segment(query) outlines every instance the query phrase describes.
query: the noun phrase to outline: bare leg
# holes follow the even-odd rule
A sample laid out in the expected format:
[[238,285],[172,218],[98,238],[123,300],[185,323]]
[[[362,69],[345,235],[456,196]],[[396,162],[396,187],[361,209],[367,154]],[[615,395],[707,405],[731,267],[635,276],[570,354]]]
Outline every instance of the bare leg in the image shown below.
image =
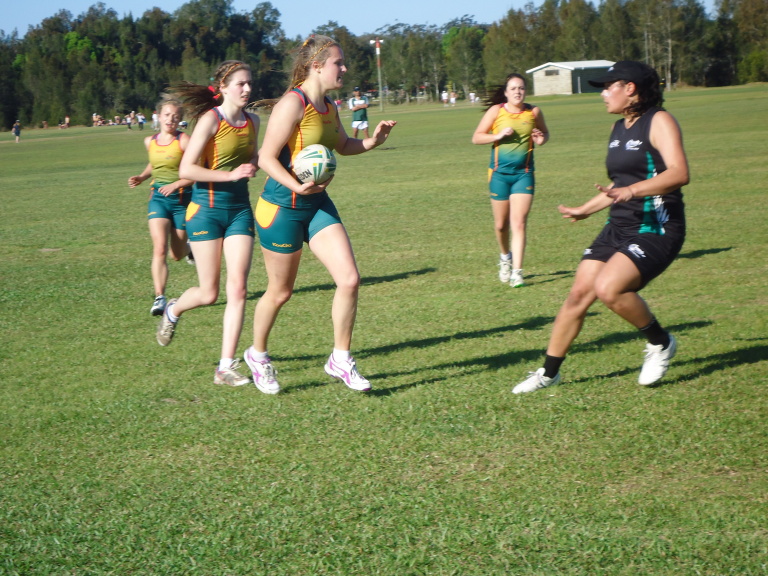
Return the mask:
[[242,329],[247,295],[247,281],[252,259],[254,241],[253,237],[246,235],[234,235],[224,239],[223,248],[227,274],[226,287],[227,302],[224,313],[221,358],[234,358]]
[[222,251],[224,239],[193,242],[191,244],[197,265],[196,267],[200,286],[188,288],[179,298],[173,308],[173,314],[179,316],[184,312],[202,306],[206,306],[215,303],[218,297],[220,285]]
[[334,347],[339,350],[350,350],[353,330],[356,318],[360,278],[349,238],[342,224],[335,224],[325,228],[316,234],[310,242],[310,248],[330,273],[337,287],[334,297],[332,309],[332,316],[334,331]]
[[510,252],[510,202],[507,200],[491,200],[491,205],[494,222],[494,227],[495,235],[499,249],[499,254],[506,254]]
[[511,249],[514,269],[522,269],[526,244],[526,229],[528,216],[530,212],[533,201],[533,194],[514,194],[510,197],[509,206],[509,220],[512,238],[511,245]]
[[629,257],[617,252],[606,264],[600,275],[596,278],[595,287],[596,295],[608,308],[639,329],[644,327],[652,322],[653,317],[646,303],[636,291],[641,283],[641,276],[639,271]]
[[291,298],[301,257],[302,251],[286,254],[271,251],[261,247],[268,279],[267,289],[258,302],[254,313],[253,346],[257,352],[267,352],[269,334],[283,305]]
[[188,237],[186,231],[173,228],[170,229],[170,255],[176,262],[187,256],[188,250],[187,245]]
[[155,296],[159,296],[165,294],[168,275],[167,261],[168,241],[168,236],[171,229],[170,220],[163,218],[153,218],[148,221],[149,229],[153,247],[151,266],[151,272],[154,286]]

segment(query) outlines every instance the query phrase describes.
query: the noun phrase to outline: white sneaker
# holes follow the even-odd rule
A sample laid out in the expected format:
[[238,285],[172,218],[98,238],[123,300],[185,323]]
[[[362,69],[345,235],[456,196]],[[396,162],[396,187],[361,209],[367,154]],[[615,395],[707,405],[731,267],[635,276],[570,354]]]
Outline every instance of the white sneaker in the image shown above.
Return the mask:
[[266,394],[278,394],[281,389],[279,384],[276,378],[277,372],[271,364],[271,360],[259,361],[252,357],[253,351],[252,346],[245,350],[244,357],[246,363],[251,370],[255,386],[262,392]]
[[499,266],[499,280],[503,283],[509,283],[512,270],[512,261],[508,260],[500,259],[498,266]]
[[645,386],[654,384],[662,378],[668,369],[669,361],[675,356],[677,346],[675,337],[670,334],[670,341],[668,346],[665,350],[661,345],[656,345],[646,344],[645,354],[645,358],[638,381],[639,384]]
[[155,298],[152,306],[150,311],[152,316],[159,316],[163,314],[167,305],[167,301],[165,295],[160,295]]
[[521,269],[514,269],[511,273],[509,281],[511,287],[520,287],[525,286],[522,273],[524,271]]
[[369,391],[371,388],[369,381],[360,375],[356,367],[355,361],[351,356],[348,361],[335,360],[332,353],[324,367],[326,373],[330,376],[341,380],[351,389],[358,391]]
[[544,369],[543,367],[534,372],[530,372],[528,378],[514,387],[512,391],[515,394],[531,392],[547,387],[557,385],[560,383],[561,379],[560,373],[551,378],[544,376]]

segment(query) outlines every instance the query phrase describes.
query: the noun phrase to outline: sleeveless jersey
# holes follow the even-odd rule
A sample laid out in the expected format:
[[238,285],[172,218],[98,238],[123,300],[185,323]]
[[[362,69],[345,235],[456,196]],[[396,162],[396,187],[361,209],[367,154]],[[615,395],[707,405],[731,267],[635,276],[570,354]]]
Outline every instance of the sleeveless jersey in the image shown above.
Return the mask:
[[534,172],[532,131],[535,126],[535,117],[533,113],[533,106],[524,103],[524,110],[518,113],[508,112],[502,104],[492,126],[492,134],[498,134],[504,127],[511,127],[514,131],[513,135],[493,143],[489,167],[491,171],[502,173],[511,174],[518,172]]
[[[616,187],[625,187],[650,178],[667,170],[659,151],[653,147],[650,141],[650,129],[653,117],[661,108],[654,107],[645,112],[630,128],[626,129],[623,118],[614,124],[609,143],[606,164],[608,176]],[[669,233],[683,233],[685,228],[683,195],[680,188],[667,194],[650,197],[635,198],[627,202],[612,204],[608,220],[613,225],[640,233],[650,233],[662,235]]]
[[[230,125],[217,107],[213,109],[218,118],[219,124],[215,135],[207,143],[202,155],[201,163],[203,167],[214,170],[221,170],[230,171],[243,164],[251,162],[256,148],[256,128],[250,116],[246,113],[246,123],[240,127]],[[192,202],[202,206],[213,208],[237,208],[250,206],[248,187],[248,177],[235,182],[196,182],[193,187]]]
[[150,141],[148,151],[149,157],[149,161],[152,166],[152,170],[151,174],[152,178],[151,186],[161,187],[179,180],[178,170],[183,153],[180,143],[181,132],[177,132],[173,140],[168,145],[163,145],[157,142],[158,134],[153,135]]
[[[298,86],[284,97],[298,97],[304,105],[304,116],[294,129],[286,144],[281,151],[278,157],[279,163],[289,171],[293,173],[293,158],[305,147],[312,144],[321,144],[332,150],[335,149],[339,136],[338,114],[336,106],[329,98],[325,97],[327,111],[323,113],[318,112],[302,90]],[[272,178],[268,178],[262,195],[264,199],[279,206],[294,208],[305,208],[315,207],[324,201],[327,196],[327,192],[305,196],[295,194]]]

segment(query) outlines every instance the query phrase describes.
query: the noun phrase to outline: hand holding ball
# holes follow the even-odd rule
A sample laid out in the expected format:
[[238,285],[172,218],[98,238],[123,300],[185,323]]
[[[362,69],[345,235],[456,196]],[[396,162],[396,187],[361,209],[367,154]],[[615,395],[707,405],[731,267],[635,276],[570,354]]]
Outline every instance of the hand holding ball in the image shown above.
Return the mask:
[[296,176],[302,183],[313,182],[316,184],[321,184],[327,181],[334,175],[336,168],[336,159],[332,150],[320,144],[314,144],[306,147],[299,152],[293,160],[293,170]]

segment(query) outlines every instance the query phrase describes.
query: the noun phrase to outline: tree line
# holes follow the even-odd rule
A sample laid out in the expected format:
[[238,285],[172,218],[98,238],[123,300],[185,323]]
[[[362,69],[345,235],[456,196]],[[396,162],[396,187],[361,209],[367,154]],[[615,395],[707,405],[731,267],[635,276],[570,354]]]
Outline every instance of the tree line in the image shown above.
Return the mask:
[[[521,72],[550,61],[642,59],[659,70],[667,85],[718,86],[768,80],[768,3],[764,0],[718,0],[716,14],[709,16],[700,0],[601,0],[598,6],[586,0],[545,0],[537,6],[530,2],[521,9],[511,9],[500,21],[483,25],[466,14],[441,26],[393,24],[358,37],[332,20],[313,31],[334,37],[344,50],[347,67],[345,87],[360,86],[365,90],[378,90],[377,62],[372,39],[382,38],[381,76],[392,104],[408,103],[414,98],[437,99],[442,89],[455,90],[461,97],[473,92],[481,94],[513,72]],[[171,13],[155,7],[135,19],[130,15],[122,17],[99,1],[77,17],[64,9],[28,30],[23,38],[0,30],[0,127],[7,130],[17,118],[25,125],[59,122],[68,115],[73,124],[89,124],[94,113],[108,117],[135,110],[150,113],[161,92],[180,79],[208,85],[212,69],[224,59],[240,59],[253,67],[253,100],[278,96],[285,90],[291,63],[291,49],[304,39],[285,37],[278,12],[269,1],[260,3],[250,12],[235,12],[231,0],[192,0]]]

